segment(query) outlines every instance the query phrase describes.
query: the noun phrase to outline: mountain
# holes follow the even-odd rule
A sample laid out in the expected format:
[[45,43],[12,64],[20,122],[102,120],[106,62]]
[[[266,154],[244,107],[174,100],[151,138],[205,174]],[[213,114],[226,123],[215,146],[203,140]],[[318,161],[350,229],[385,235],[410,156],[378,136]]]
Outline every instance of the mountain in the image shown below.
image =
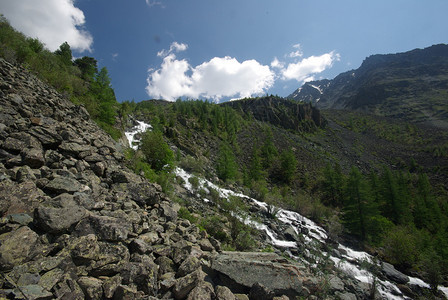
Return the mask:
[[330,80],[321,80],[308,82],[288,96],[288,98],[304,102],[310,102],[322,109],[341,109],[368,112],[376,115],[391,117],[416,123],[424,123],[443,128],[448,128],[448,45],[440,44],[423,49],[417,49],[404,53],[380,55],[373,55],[365,59],[359,68],[341,74]]

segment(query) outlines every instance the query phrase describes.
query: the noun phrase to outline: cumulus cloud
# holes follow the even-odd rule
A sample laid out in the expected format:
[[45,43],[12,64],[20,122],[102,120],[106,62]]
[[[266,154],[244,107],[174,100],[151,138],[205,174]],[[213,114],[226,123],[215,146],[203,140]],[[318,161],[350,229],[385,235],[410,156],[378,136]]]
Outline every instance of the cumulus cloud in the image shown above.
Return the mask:
[[286,68],[282,69],[281,73],[282,79],[287,80],[295,79],[299,82],[309,81],[313,79],[315,74],[320,73],[332,66],[334,62],[340,60],[340,55],[334,52],[336,51],[332,51],[319,56],[312,56],[303,59],[295,63],[288,64]]
[[186,60],[179,60],[173,52],[186,50],[188,46],[185,44],[173,43],[169,50],[164,50],[158,53],[158,56],[164,56],[163,61],[159,69],[155,70],[152,69],[148,70],[147,86],[146,90],[149,96],[173,101],[177,98],[183,96],[195,98],[203,97],[207,98],[211,98],[217,101],[224,97],[248,97],[252,95],[262,93],[273,85],[274,81],[274,72],[267,66],[261,64],[255,60],[248,60],[241,62],[234,58],[230,57],[215,57],[208,61],[194,67],[189,64]]
[[74,6],[74,0],[12,0],[14,1],[3,0],[1,3],[2,14],[9,20],[12,26],[26,35],[41,40],[49,50],[53,51],[57,49],[63,42],[67,41],[72,48],[81,51],[91,51],[93,40],[92,36],[82,27],[85,23],[85,17],[83,12],[78,8]]

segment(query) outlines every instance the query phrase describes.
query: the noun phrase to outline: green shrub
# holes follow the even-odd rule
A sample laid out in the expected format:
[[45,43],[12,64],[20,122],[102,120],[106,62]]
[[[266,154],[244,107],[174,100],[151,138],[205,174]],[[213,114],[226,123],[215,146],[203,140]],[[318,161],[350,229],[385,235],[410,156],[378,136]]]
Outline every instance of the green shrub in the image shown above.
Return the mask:
[[183,207],[181,207],[178,212],[178,217],[185,219],[191,222],[192,223],[197,223],[198,219],[194,216],[191,213],[187,208]]
[[151,168],[157,171],[161,171],[168,168],[168,170],[172,168],[174,160],[174,154],[165,141],[161,132],[154,130],[152,131],[146,131],[143,135],[141,142],[140,149],[145,156],[146,161],[150,164]]

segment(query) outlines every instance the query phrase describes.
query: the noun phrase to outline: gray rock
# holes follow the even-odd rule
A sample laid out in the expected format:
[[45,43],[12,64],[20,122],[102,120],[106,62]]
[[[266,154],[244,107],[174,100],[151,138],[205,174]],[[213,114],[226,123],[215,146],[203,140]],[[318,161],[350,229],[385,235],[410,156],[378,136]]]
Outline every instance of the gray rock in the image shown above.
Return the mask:
[[217,287],[216,285],[215,291],[216,299],[219,300],[236,300],[236,298],[235,296],[228,287],[218,285]]
[[53,199],[44,203],[37,208],[35,214],[36,224],[47,232],[58,233],[67,232],[71,227],[77,223],[86,215],[86,211],[75,202],[72,195],[66,194],[61,194]]
[[43,300],[52,299],[54,298],[53,294],[48,291],[47,291],[40,286],[35,284],[31,285],[22,286],[19,288],[14,289],[13,294],[14,292],[15,299],[26,299]]
[[159,276],[161,276],[167,273],[174,273],[174,262],[169,258],[165,256],[159,256],[155,261],[155,262],[159,267]]
[[86,263],[90,271],[90,275],[95,277],[102,276],[112,276],[116,274],[121,274],[122,270],[126,268],[126,266],[129,262],[130,256],[129,251],[127,247],[118,243],[102,242],[98,242],[99,248],[99,252],[97,257],[93,260],[87,260]]
[[56,149],[61,142],[62,142],[62,138],[54,129],[45,127],[37,126],[31,128],[30,133],[32,135],[38,139],[46,149]]
[[136,289],[128,286],[123,285],[119,285],[117,288],[113,297],[114,300],[132,300],[142,298],[139,296],[142,296]]
[[45,163],[44,154],[42,150],[37,148],[28,149],[26,148],[21,152],[22,158],[22,162],[32,168],[39,168],[46,164]]
[[144,240],[140,239],[135,239],[131,242],[130,247],[131,251],[139,254],[143,254],[147,253],[150,249],[150,247]]
[[165,216],[166,220],[169,221],[176,222],[177,218],[177,212],[171,203],[164,201],[160,203],[160,208],[162,211],[162,215]]
[[189,294],[187,298],[187,300],[210,300],[215,299],[215,295],[213,287],[211,283],[207,282],[202,282],[192,290]]
[[199,259],[193,256],[190,256],[186,259],[185,259],[179,267],[179,268],[176,274],[177,277],[182,277],[193,272],[197,270],[201,267],[201,263],[200,263]]
[[53,288],[61,279],[64,275],[64,271],[60,269],[56,268],[49,271],[42,275],[40,279],[38,284],[44,288],[49,291],[53,289]]
[[120,275],[115,275],[115,276],[108,278],[103,281],[103,286],[104,296],[107,298],[112,298],[117,288],[121,283],[122,280]]
[[395,267],[389,263],[383,262],[382,265],[382,270],[386,277],[391,280],[397,283],[403,284],[407,284],[405,283],[409,282],[409,277],[395,269]]
[[132,230],[132,224],[129,224],[126,220],[113,217],[103,216],[91,215],[84,219],[76,226],[75,230],[75,234],[79,236],[90,234],[95,234],[100,240],[111,241],[125,241]]
[[201,250],[206,251],[211,251],[215,250],[215,249],[212,244],[208,239],[205,238],[201,240],[200,239],[199,244],[201,248]]
[[329,289],[332,291],[344,291],[344,284],[340,278],[336,276],[331,276],[330,280],[329,281]]
[[19,264],[26,262],[32,258],[34,254],[38,253],[41,249],[40,243],[38,241],[38,235],[27,226],[23,226],[14,231],[10,232],[0,235],[0,269],[5,270],[9,269]]
[[40,283],[39,282],[40,278],[39,274],[23,273],[25,274],[22,274],[17,282],[17,285],[20,286],[31,285]]
[[173,291],[176,300],[177,299],[182,299],[186,298],[189,293],[204,280],[205,276],[205,274],[202,270],[198,270],[192,273],[191,273],[184,277],[177,279],[177,280],[174,286]]
[[80,153],[88,151],[91,151],[91,149],[90,145],[81,144],[74,142],[67,142],[65,141],[61,143],[58,148],[62,151],[73,155],[78,156]]
[[95,163],[92,169],[97,176],[102,177],[104,174],[107,167],[107,164],[105,162],[101,161]]
[[157,266],[153,263],[143,263],[131,262],[124,265],[124,267],[120,271],[120,275],[122,278],[122,283],[128,285],[132,284],[138,287],[136,288],[142,291],[146,294],[153,295],[157,289],[157,272],[158,274]]
[[7,137],[5,141],[1,145],[3,149],[7,150],[14,153],[18,153],[22,151],[25,147],[26,149],[26,144],[23,142],[19,140],[12,137]]
[[48,183],[45,187],[45,189],[55,193],[61,194],[64,193],[70,193],[72,194],[76,192],[80,192],[84,190],[85,188],[76,180],[72,178],[68,177],[56,177]]
[[102,299],[103,293],[103,288],[102,290],[103,283],[102,281],[96,278],[90,277],[81,277],[78,279],[78,283],[87,299],[95,300],[98,299]]
[[33,222],[33,218],[29,215],[24,213],[20,213],[16,214],[12,214],[7,216],[7,218],[10,223],[14,223],[27,226],[28,225]]
[[286,239],[290,241],[294,241],[298,242],[300,241],[299,237],[292,226],[289,226],[283,233]]
[[302,287],[300,279],[302,277],[299,273],[300,266],[286,263],[281,257],[273,253],[245,252],[223,252],[214,258],[211,265],[212,269],[228,276],[239,284],[250,288],[256,283],[260,284],[278,294],[295,295],[300,294]]
[[358,299],[355,294],[348,292],[336,292],[335,294],[337,297],[337,299],[344,300],[356,300]]
[[175,273],[173,272],[168,272],[170,273],[166,273],[160,277],[160,283],[159,281],[160,289],[164,292],[165,292],[172,288],[176,282]]

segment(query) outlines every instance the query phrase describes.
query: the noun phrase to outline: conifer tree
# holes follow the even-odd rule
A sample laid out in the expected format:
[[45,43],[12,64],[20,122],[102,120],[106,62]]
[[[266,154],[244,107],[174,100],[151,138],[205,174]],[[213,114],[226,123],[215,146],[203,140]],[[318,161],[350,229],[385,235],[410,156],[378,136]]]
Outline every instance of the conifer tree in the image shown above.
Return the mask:
[[235,157],[231,148],[226,142],[222,142],[220,146],[216,169],[218,177],[223,180],[235,179],[237,175],[237,169],[238,171],[237,165],[235,161]]
[[370,227],[372,218],[378,215],[375,204],[372,201],[370,188],[367,181],[363,177],[359,170],[355,167],[352,167],[351,171],[347,180],[345,188],[345,201],[343,211],[343,218],[345,226],[354,234],[359,236],[362,240],[366,240],[368,235],[370,232]]
[[335,206],[339,207],[343,205],[344,176],[341,169],[340,165],[336,163],[333,168],[329,162],[325,167],[323,173],[324,178],[322,183],[323,197],[323,202],[329,205]]

